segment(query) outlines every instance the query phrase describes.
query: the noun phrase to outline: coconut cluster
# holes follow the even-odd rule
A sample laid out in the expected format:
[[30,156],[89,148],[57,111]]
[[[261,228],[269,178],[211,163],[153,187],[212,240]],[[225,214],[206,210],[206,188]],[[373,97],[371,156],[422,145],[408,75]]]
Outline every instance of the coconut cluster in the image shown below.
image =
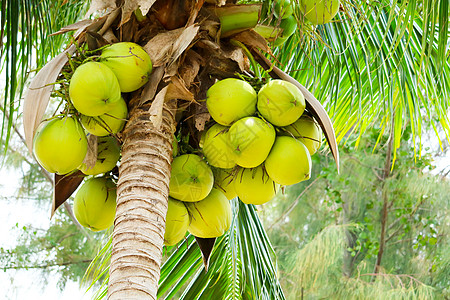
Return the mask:
[[215,186],[225,194],[228,199],[238,196],[240,200],[247,204],[263,204],[272,199],[281,186],[292,185],[310,178],[311,168],[311,157],[320,147],[322,136],[321,130],[313,118],[305,112],[305,100],[303,95],[297,87],[289,82],[281,80],[273,80],[265,84],[257,93],[249,83],[239,79],[229,78],[217,82],[208,90],[206,104],[211,116],[216,123],[203,133],[201,144],[202,150],[208,164],[213,167]]
[[[320,147],[321,133],[313,118],[305,113],[305,99],[297,87],[287,81],[273,80],[265,84],[258,92],[247,81],[229,78],[217,82],[208,89],[206,106],[215,123],[203,132],[200,148],[203,155],[178,153],[178,144],[174,138],[173,151],[174,155],[169,186],[169,200],[164,239],[166,245],[175,245],[189,232],[197,237],[212,238],[222,236],[231,226],[232,212],[229,200],[237,196],[246,204],[262,204],[272,199],[282,185],[290,185],[309,178],[311,170],[311,156]],[[89,176],[76,193],[74,201],[74,213],[80,224],[94,231],[105,230],[114,223],[116,196],[116,186],[111,172],[120,160],[120,146],[115,135],[122,130],[128,113],[127,106],[123,96],[140,88],[149,80],[152,64],[148,54],[135,43],[117,43],[103,49],[99,59],[79,65],[72,74],[69,87],[70,108],[64,116],[52,118],[41,123],[34,138],[33,151],[39,163],[49,172],[64,175],[78,170]],[[95,163],[86,159],[89,147],[97,151]],[[97,136],[89,142],[96,141],[96,145],[87,145],[89,136]]]
[[[99,58],[79,65],[74,71],[70,79],[69,88],[70,107],[63,116],[59,116],[43,121],[38,127],[33,142],[33,152],[40,165],[50,172],[62,175],[69,174],[79,170],[86,175],[101,177],[89,177],[79,189],[74,200],[74,213],[80,224],[94,231],[99,231],[109,228],[113,223],[115,214],[116,198],[116,186],[110,175],[106,176],[118,163],[120,156],[120,146],[115,136],[123,129],[128,113],[127,103],[121,95],[137,90],[147,83],[152,69],[152,63],[149,56],[142,47],[134,43],[124,42],[111,45],[103,49]],[[88,135],[96,136],[97,145],[89,145],[97,153],[95,162],[85,160],[88,148]]]

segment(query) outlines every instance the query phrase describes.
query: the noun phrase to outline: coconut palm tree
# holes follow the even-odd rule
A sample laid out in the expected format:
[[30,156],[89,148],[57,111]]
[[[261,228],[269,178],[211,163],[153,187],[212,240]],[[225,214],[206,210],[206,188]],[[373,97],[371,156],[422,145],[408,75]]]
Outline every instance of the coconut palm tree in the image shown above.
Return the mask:
[[[319,99],[332,118],[338,141],[344,140],[348,132],[363,131],[370,126],[379,126],[381,135],[388,131],[394,160],[404,126],[409,123],[413,129],[413,142],[420,156],[421,146],[420,140],[422,124],[429,121],[435,129],[439,123],[449,139],[450,129],[448,115],[450,85],[449,72],[449,9],[447,0],[426,1],[392,0],[357,2],[342,0],[338,14],[331,23],[316,26],[306,23],[299,8],[294,13],[298,29],[283,46],[268,48],[264,40],[252,30],[221,33],[219,18],[227,1],[182,0],[178,1],[119,0],[113,1],[92,0],[89,9],[84,1],[69,0],[49,1],[24,0],[16,1],[3,0],[1,14],[1,65],[5,68],[6,80],[2,134],[8,137],[19,111],[24,107],[24,129],[30,146],[34,130],[43,116],[53,86],[41,87],[56,81],[61,69],[81,44],[92,50],[115,41],[135,41],[142,44],[153,60],[154,68],[150,82],[144,89],[131,95],[129,101],[129,119],[121,137],[123,144],[118,189],[117,210],[112,243],[108,299],[143,298],[156,299],[158,289],[172,155],[172,140],[179,121],[184,135],[191,134],[194,143],[208,118],[204,105],[197,103],[216,79],[234,77],[238,73],[250,80],[259,76],[262,69],[266,69],[263,75],[292,80],[272,63],[287,72],[311,92],[307,99]],[[241,235],[241,254],[252,249],[249,244],[259,237],[259,242],[267,244],[254,208],[235,203],[242,213],[235,228]],[[273,18],[272,1],[254,1],[261,6],[261,24]],[[35,78],[23,104],[19,100],[26,86],[31,66],[41,70]],[[235,237],[230,233],[217,241],[217,245],[231,245]],[[205,277],[198,274],[192,285],[207,285]],[[170,261],[193,259],[181,252]],[[179,119],[179,108],[186,110],[191,117]],[[258,263],[249,256],[248,264],[240,263],[241,268]],[[251,269],[246,269],[249,281],[243,285],[251,285]],[[61,32],[48,43],[50,33]],[[245,20],[251,13],[244,13],[237,17]],[[215,256],[225,260],[230,257],[223,254]],[[77,31],[70,39],[66,32]],[[210,289],[208,296],[213,300],[215,295]],[[62,50],[69,40],[72,46]],[[192,275],[196,270],[183,269]],[[43,68],[44,64],[53,57],[52,61]],[[249,291],[258,290],[255,284]],[[295,0],[298,8],[302,1]],[[184,244],[193,243],[189,238]],[[254,298],[252,294],[242,297]]]

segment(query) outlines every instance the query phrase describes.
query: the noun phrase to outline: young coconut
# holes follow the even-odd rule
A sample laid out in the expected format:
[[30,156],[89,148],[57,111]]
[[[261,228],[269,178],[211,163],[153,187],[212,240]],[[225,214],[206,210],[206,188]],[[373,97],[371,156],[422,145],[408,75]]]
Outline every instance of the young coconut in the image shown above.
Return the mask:
[[91,178],[86,181],[79,189],[74,198],[74,213],[76,218],[81,225],[90,229],[93,231],[99,231],[107,229],[114,224],[116,205],[116,185],[111,179],[103,178]]
[[276,183],[272,180],[264,169],[262,165],[258,166],[258,167],[251,169],[244,168],[240,169],[234,181],[235,190],[238,196],[241,201],[247,204],[253,204],[258,205],[263,204],[271,200],[279,190],[280,185]]
[[339,0],[300,0],[299,6],[301,11],[304,13],[306,19],[315,25],[327,23],[331,21],[338,12],[340,3]]
[[257,117],[247,117],[239,120],[231,126],[228,133],[231,147],[232,146],[237,156],[236,163],[240,166],[247,168],[252,168],[261,164],[266,158],[270,151],[275,140],[276,135],[275,130],[271,124]]
[[122,42],[113,44],[102,51],[100,62],[107,66],[113,71],[117,78],[122,92],[131,92],[138,89],[148,82],[152,69],[152,63],[149,56],[142,47],[137,44],[130,42]]
[[121,101],[121,96],[120,87],[116,77],[112,71],[106,66],[97,62],[87,62],[76,69],[70,81],[69,90],[69,96],[75,108],[82,114],[89,116],[98,116],[106,113],[113,109],[117,102]]
[[289,17],[293,14],[293,6],[295,2],[291,3],[291,0],[276,0],[273,2],[274,8],[274,10],[273,10],[275,17],[285,19]]
[[96,117],[92,117],[84,115],[81,115],[80,120],[84,128],[90,133],[97,136],[106,136],[110,134],[115,134],[121,131],[125,124],[128,113],[127,105],[123,98],[117,102],[111,110],[104,114]]
[[232,78],[228,78],[217,82],[208,89],[206,104],[211,117],[218,123],[222,125],[228,126],[235,121],[247,116],[253,115],[256,110],[256,106],[257,96],[256,92],[250,84],[243,80]]
[[322,140],[322,132],[319,126],[315,121],[314,118],[308,115],[302,115],[297,121],[292,124],[282,129],[296,138],[297,138],[307,147],[310,154],[311,155],[315,154],[320,147]]
[[272,80],[261,88],[258,94],[258,99],[257,106],[258,110],[265,119],[274,125],[279,126],[286,126],[291,124],[297,120],[303,113],[306,107],[306,103],[303,95],[295,85],[289,82],[282,80]]
[[234,167],[236,164],[236,155],[230,145],[228,135],[228,127],[216,124],[207,130],[203,143],[203,152],[209,164],[215,167],[226,169]]
[[198,156],[194,154],[184,154],[173,159],[172,165],[171,176],[169,184],[169,195],[178,200],[189,202],[195,202],[204,199],[210,192],[213,186],[214,180],[213,174],[211,168]]
[[87,140],[83,128],[74,117],[65,117],[63,118],[56,118],[43,122],[38,126],[33,143],[33,152],[40,165],[50,173],[66,174],[76,169],[83,161],[87,152]]
[[202,201],[190,203],[186,203],[186,206],[190,215],[191,221],[187,230],[194,236],[202,238],[212,238],[221,236],[230,228],[232,217],[232,212],[230,202],[222,192],[214,188],[213,188],[208,196],[204,199]]
[[227,169],[215,168],[217,169],[213,169],[214,177],[214,185],[213,187],[221,191],[226,196],[228,200],[230,200],[236,197],[237,195],[234,185],[234,178],[233,169]]
[[109,171],[113,169],[116,165],[119,159],[120,155],[120,147],[118,143],[115,138],[111,137],[99,137],[97,144],[97,159],[94,166],[88,169],[86,165],[87,164],[83,163],[77,168],[87,175],[96,175],[104,173]]
[[169,197],[168,200],[168,208],[166,218],[166,224],[164,238],[164,245],[169,246],[175,245],[182,240],[186,233],[190,221],[189,214],[186,207],[183,202],[174,199]]
[[280,24],[280,28],[284,29],[283,30],[280,36],[274,41],[274,45],[276,46],[280,46],[280,45],[285,43],[288,38],[297,30],[297,21],[294,16],[289,16],[281,21]]
[[265,162],[265,168],[270,178],[275,182],[282,185],[291,185],[309,179],[311,172],[311,158],[308,150],[304,144],[297,139],[287,136],[278,136],[276,139],[272,149]]

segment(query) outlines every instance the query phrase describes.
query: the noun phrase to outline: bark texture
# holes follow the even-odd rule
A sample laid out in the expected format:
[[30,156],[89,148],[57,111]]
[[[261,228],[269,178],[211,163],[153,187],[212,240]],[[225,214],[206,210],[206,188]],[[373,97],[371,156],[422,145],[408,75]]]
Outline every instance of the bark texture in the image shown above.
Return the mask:
[[[155,128],[150,120],[149,104],[145,104],[141,107],[131,109],[130,118],[123,133],[124,143],[122,149],[122,158],[119,170],[119,178],[117,190],[117,206],[112,245],[112,251],[108,292],[108,299],[156,299],[162,256],[162,251],[169,191],[169,185],[172,157],[172,142],[175,125],[174,117],[176,106],[175,100],[164,103],[161,128]],[[141,99],[134,99],[135,103]]]

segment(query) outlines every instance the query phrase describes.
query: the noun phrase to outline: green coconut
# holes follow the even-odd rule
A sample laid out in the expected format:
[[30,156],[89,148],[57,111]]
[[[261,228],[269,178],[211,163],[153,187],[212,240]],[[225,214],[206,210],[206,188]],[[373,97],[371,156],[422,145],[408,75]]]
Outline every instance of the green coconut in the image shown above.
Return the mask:
[[189,218],[189,214],[186,207],[184,203],[169,197],[168,202],[168,208],[166,218],[166,224],[164,238],[164,244],[167,246],[171,246],[175,245],[182,240],[185,235],[186,234],[190,219]]
[[93,231],[99,231],[107,229],[113,225],[115,216],[116,206],[116,184],[110,179],[101,177],[103,178],[93,178],[89,179],[80,187],[75,196],[74,201],[74,213],[76,218],[81,225],[88,228]]
[[102,51],[100,62],[110,68],[116,76],[122,92],[131,92],[138,89],[148,82],[152,69],[152,63],[150,57],[142,47],[137,44],[130,42],[121,42],[113,44]]
[[250,169],[244,168],[240,169],[234,181],[235,190],[238,196],[241,201],[247,204],[254,204],[258,205],[263,204],[271,200],[279,190],[279,185],[272,180],[264,169],[262,165],[258,166],[258,167]]
[[203,143],[203,152],[209,164],[215,167],[227,169],[236,166],[236,155],[233,150],[230,144],[228,136],[228,127],[218,124],[216,124],[207,130]]
[[315,121],[313,117],[306,115],[302,115],[297,121],[292,124],[288,126],[283,128],[284,131],[299,139],[303,144],[307,147],[310,154],[311,155],[315,154],[320,147],[322,139],[322,132],[319,126]]
[[292,185],[310,178],[311,170],[311,158],[308,150],[302,142],[292,137],[286,136],[278,136],[276,139],[272,149],[265,162],[265,168],[270,178],[275,182],[282,185]]
[[51,173],[66,174],[76,169],[83,161],[87,152],[87,140],[83,128],[74,117],[65,117],[63,118],[56,118],[42,122],[38,127],[33,142],[33,152],[39,164]]
[[256,106],[257,96],[256,92],[248,82],[238,79],[232,78],[228,78],[217,82],[208,89],[206,104],[211,117],[218,123],[225,126],[229,126],[234,122],[244,117],[249,116],[254,114],[256,110]]
[[120,155],[120,147],[118,143],[114,137],[99,137],[97,143],[97,159],[94,166],[89,169],[85,163],[83,163],[79,166],[79,170],[81,170],[84,174],[89,175],[96,175],[100,174],[105,173],[112,170],[116,165],[119,159]]
[[102,115],[110,111],[121,99],[121,93],[118,81],[114,73],[106,66],[97,62],[87,62],[76,69],[70,81],[69,90],[69,96],[76,110],[82,114],[89,116],[97,116]]
[[81,115],[80,120],[84,128],[90,133],[97,136],[106,136],[110,134],[115,134],[121,131],[125,124],[128,113],[127,105],[123,98],[115,104],[108,112],[102,115],[94,117],[91,116]]
[[169,195],[178,200],[189,202],[199,201],[205,198],[210,192],[213,186],[214,180],[213,174],[211,168],[198,156],[194,154],[185,154],[174,158],[172,164],[171,176],[169,184]]
[[232,212],[230,202],[222,192],[214,188],[213,188],[208,196],[204,199],[198,202],[186,203],[186,206],[190,215],[191,221],[187,230],[194,236],[202,238],[213,238],[222,236],[230,227],[232,218]]
[[233,169],[227,169],[215,168],[214,170],[213,168],[214,178],[214,187],[224,193],[228,200],[230,200],[236,197],[237,195],[234,185],[234,180]]
[[282,80],[273,80],[265,84],[260,90],[258,94],[258,99],[257,106],[258,110],[265,119],[274,125],[279,126],[286,126],[291,124],[297,120],[304,112],[306,105],[305,98],[299,89],[292,83]]

